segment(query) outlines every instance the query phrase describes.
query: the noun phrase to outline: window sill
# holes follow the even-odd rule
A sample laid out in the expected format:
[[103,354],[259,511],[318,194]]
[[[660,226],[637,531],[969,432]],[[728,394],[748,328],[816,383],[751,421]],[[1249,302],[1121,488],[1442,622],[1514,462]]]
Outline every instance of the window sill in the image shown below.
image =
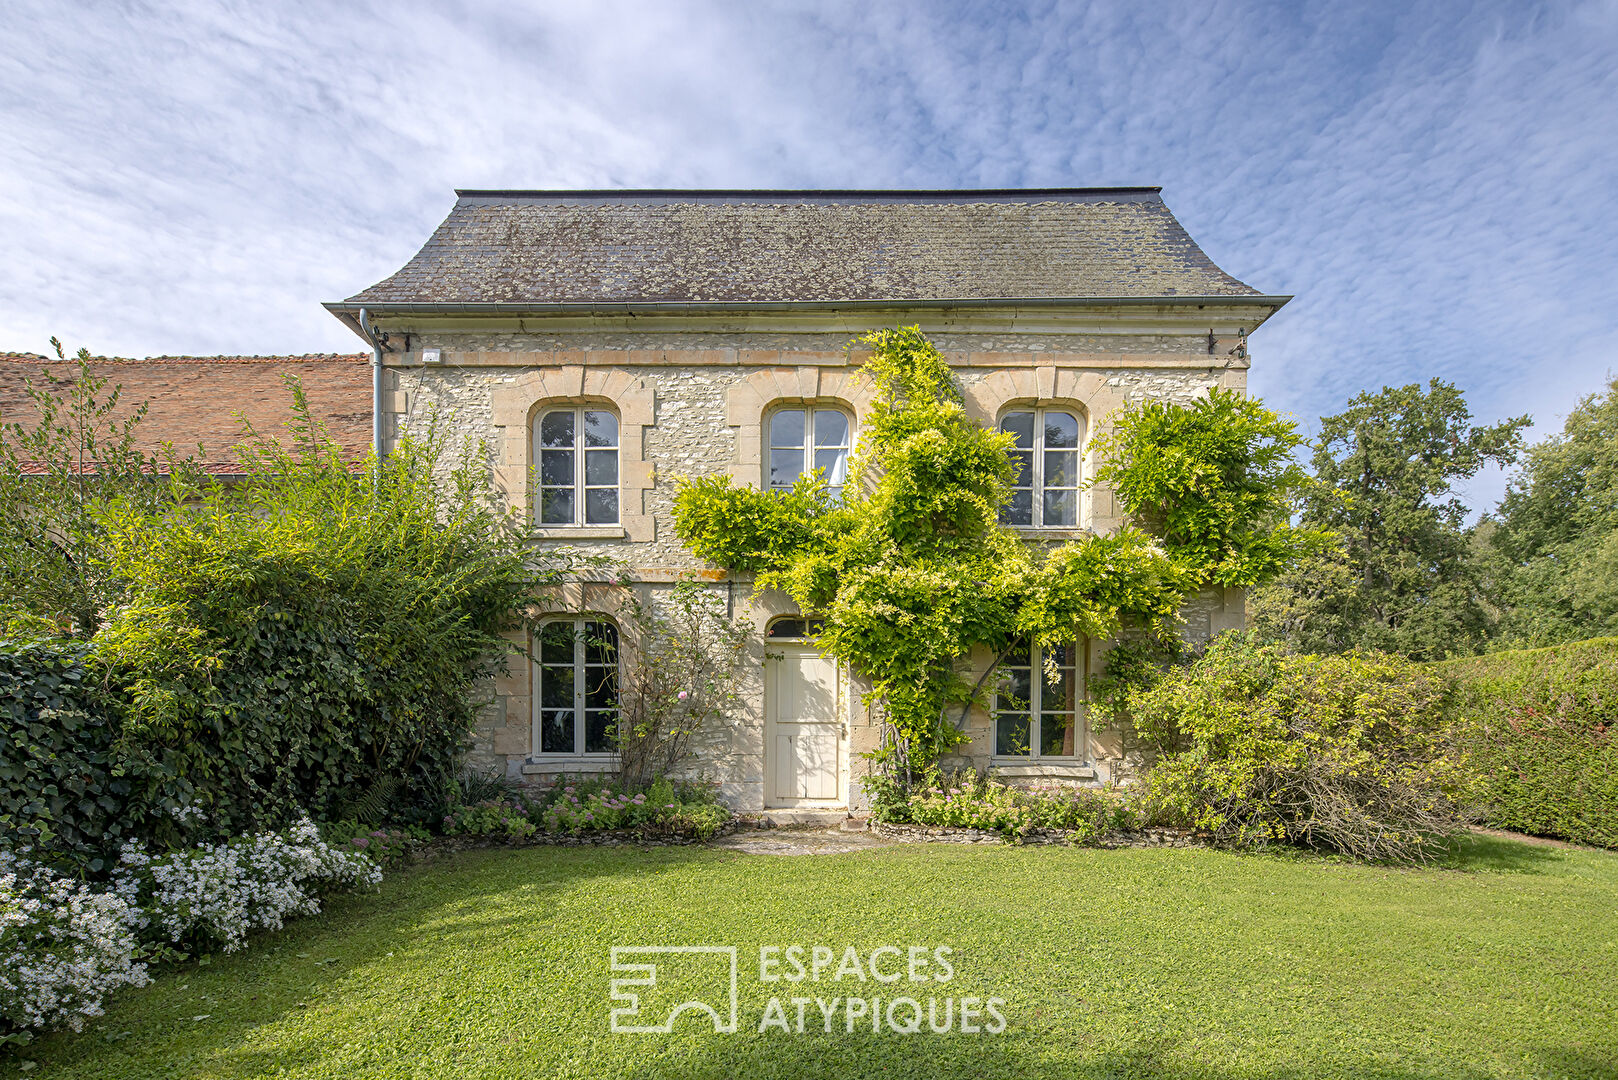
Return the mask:
[[1049,527],[1009,526],[1019,537],[1026,540],[1059,540],[1082,539],[1093,535],[1093,530],[1085,527]]
[[592,525],[582,526],[555,526],[534,528],[529,535],[534,539],[623,539],[626,535],[626,529],[620,525]]
[[620,762],[617,755],[592,754],[588,755],[546,755],[529,757],[522,766],[522,773],[526,775],[575,773],[592,775],[618,772],[620,768]]
[[1002,777],[1013,778],[1093,780],[1097,778],[1097,770],[1093,765],[1073,760],[1047,759],[1035,759],[1019,757],[993,757],[989,766]]

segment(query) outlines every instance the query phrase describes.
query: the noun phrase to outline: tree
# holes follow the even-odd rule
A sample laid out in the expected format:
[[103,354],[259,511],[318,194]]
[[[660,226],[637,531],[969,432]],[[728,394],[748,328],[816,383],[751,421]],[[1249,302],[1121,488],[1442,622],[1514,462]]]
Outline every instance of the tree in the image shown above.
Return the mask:
[[[974,701],[985,683],[969,684],[957,668],[974,646],[986,646],[1002,657],[1020,639],[1043,645],[1115,636],[1127,619],[1156,628],[1172,625],[1187,590],[1220,574],[1245,582],[1249,570],[1266,564],[1253,551],[1270,540],[1268,497],[1256,491],[1244,527],[1206,536],[1202,503],[1243,504],[1235,489],[1271,483],[1241,467],[1195,472],[1196,483],[1173,488],[1184,504],[1183,527],[1169,550],[1135,527],[1038,551],[997,521],[1014,473],[1007,434],[987,430],[966,416],[961,393],[943,357],[916,327],[876,332],[859,340],[872,349],[866,369],[878,390],[842,500],[831,500],[819,478],[804,479],[791,492],[761,492],[733,487],[730,476],[683,480],[675,501],[676,534],[702,559],[757,575],[758,588],[780,588],[825,622],[817,644],[871,680],[870,701],[885,713],[890,753],[908,767],[923,766],[966,736],[945,706]],[[1111,445],[1123,476],[1165,473],[1161,442],[1126,435]],[[1275,434],[1261,423],[1237,438],[1264,441]],[[1203,417],[1226,417],[1226,401]],[[1127,430],[1157,430],[1125,418]],[[1246,461],[1262,460],[1248,447]]]
[[91,370],[92,355],[84,348],[69,362],[58,339],[50,339],[60,362],[77,365],[72,375],[61,379],[45,369],[43,385],[24,385],[36,414],[29,423],[10,418],[0,429],[0,577],[4,581],[1,605],[10,615],[25,614],[44,619],[61,631],[88,638],[96,631],[119,589],[116,579],[95,557],[103,535],[102,510],[114,501],[150,511],[169,503],[197,477],[194,467],[166,446],[160,454],[146,455],[136,448],[136,431],[148,410],[143,402],[119,418],[121,389]]
[[1563,431],[1527,449],[1522,469],[1513,479],[1498,510],[1497,524],[1487,539],[1497,559],[1493,568],[1503,610],[1502,636],[1516,645],[1549,645],[1596,636],[1618,634],[1618,380],[1610,380],[1605,394],[1586,396],[1568,416]]
[[1384,649],[1420,660],[1477,652],[1488,638],[1494,621],[1483,595],[1480,565],[1472,554],[1465,524],[1467,509],[1452,493],[1454,483],[1471,477],[1488,463],[1509,464],[1516,458],[1527,416],[1487,426],[1474,426],[1460,389],[1436,378],[1425,387],[1415,384],[1357,395],[1342,414],[1323,418],[1313,464],[1316,484],[1304,498],[1303,525],[1336,532],[1340,547],[1305,560],[1254,596],[1255,626],[1306,651],[1339,652],[1354,648]]

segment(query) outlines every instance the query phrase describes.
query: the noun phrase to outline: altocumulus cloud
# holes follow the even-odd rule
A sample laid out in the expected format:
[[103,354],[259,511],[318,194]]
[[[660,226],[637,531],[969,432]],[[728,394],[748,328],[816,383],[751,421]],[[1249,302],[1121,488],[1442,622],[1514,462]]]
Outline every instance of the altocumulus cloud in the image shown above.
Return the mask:
[[[1548,428],[1613,366],[1618,255],[1618,3],[1458,5],[774,3],[390,4],[63,4],[13,0],[0,11],[0,226],[9,241],[0,273],[1,348],[39,349],[50,334],[109,353],[300,351],[356,347],[317,302],[347,295],[398,267],[441,217],[456,186],[946,186],[1163,184],[1168,202],[1220,265],[1265,291],[1299,295],[1255,340],[1254,390],[1308,422],[1361,389],[1440,376],[1461,383],[1483,418],[1530,411]],[[1478,501],[1492,501],[1501,480],[1491,476],[1473,487]]]

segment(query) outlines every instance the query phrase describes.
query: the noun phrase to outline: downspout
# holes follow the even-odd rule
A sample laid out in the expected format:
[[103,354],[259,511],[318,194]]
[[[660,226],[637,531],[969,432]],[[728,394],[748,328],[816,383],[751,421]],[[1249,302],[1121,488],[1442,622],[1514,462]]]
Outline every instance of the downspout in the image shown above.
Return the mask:
[[376,335],[368,317],[368,310],[362,307],[358,314],[359,324],[362,335],[372,347],[373,357],[373,377],[372,394],[373,422],[372,426],[373,446],[378,466],[380,465],[385,453],[383,442],[383,389],[382,344]]

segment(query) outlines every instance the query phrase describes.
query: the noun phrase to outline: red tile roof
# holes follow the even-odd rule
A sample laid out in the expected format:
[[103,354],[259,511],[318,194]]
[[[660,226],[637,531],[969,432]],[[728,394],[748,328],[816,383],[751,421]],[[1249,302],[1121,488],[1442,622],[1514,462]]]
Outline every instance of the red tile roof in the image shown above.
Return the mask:
[[[242,418],[262,434],[284,436],[292,399],[282,376],[299,376],[314,416],[324,422],[346,457],[355,461],[369,452],[371,437],[371,375],[369,353],[287,356],[163,356],[140,359],[97,357],[90,362],[93,373],[122,388],[117,417],[125,417],[143,401],[149,405],[146,417],[136,429],[137,446],[145,453],[155,453],[164,442],[171,442],[179,456],[197,456],[207,471],[225,476],[240,470],[232,448],[241,441]],[[0,421],[32,424],[35,412],[24,385],[47,386],[45,371],[60,379],[69,379],[77,372],[77,361],[26,353],[0,352]]]

